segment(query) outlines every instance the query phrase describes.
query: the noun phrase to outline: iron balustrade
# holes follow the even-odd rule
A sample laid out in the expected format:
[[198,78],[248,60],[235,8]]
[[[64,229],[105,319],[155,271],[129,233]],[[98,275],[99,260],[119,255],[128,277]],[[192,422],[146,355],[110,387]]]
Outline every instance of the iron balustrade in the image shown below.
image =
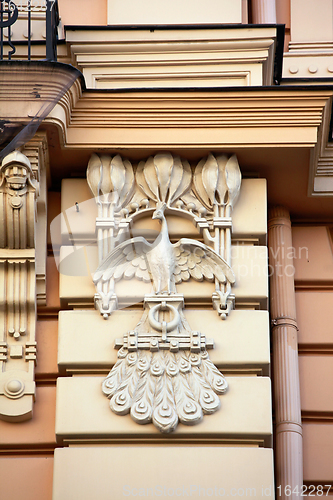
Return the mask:
[[[20,0],[0,0],[0,61],[6,59],[10,60],[16,51],[15,44],[22,43],[21,41],[12,41],[12,27],[16,21],[20,19],[20,11],[27,15],[27,40],[25,43],[27,46],[27,60],[31,61],[32,31],[32,13],[39,8],[39,11],[45,11],[46,51],[46,61],[57,61],[57,47],[59,19],[58,0],[44,0],[40,1],[28,0],[24,1]],[[7,54],[4,53],[7,48]]]

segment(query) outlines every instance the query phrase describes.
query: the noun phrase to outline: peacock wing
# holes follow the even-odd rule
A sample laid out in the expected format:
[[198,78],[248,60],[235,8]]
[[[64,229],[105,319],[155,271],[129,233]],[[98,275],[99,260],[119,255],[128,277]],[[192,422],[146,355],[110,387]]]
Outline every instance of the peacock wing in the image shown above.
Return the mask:
[[221,283],[225,283],[227,279],[231,284],[235,283],[235,277],[233,271],[226,261],[213,250],[203,243],[187,238],[183,238],[173,245],[176,264],[174,273],[176,284],[182,281],[186,281],[191,277],[198,281],[206,280],[211,281],[216,277]]
[[107,255],[97,269],[94,275],[93,280],[95,284],[101,280],[105,282],[114,277],[116,281],[120,280],[121,278],[130,279],[135,276],[139,279],[143,279],[148,281],[148,272],[145,257],[146,253],[150,250],[152,245],[143,237],[139,236],[126,241],[120,244]]

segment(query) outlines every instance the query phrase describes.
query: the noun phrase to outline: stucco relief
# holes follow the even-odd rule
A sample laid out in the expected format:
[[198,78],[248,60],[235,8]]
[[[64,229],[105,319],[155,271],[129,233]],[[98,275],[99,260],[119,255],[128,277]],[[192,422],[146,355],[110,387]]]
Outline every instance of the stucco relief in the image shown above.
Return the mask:
[[[93,277],[96,287],[95,304],[105,319],[118,307],[115,284],[118,280],[135,278],[152,283],[152,292],[144,296],[142,318],[135,328],[116,341],[118,360],[103,383],[103,393],[109,398],[111,410],[120,415],[130,413],[133,420],[140,424],[152,422],[162,432],[172,432],[181,423],[191,425],[201,422],[204,414],[214,413],[220,406],[218,395],[227,391],[227,381],[209,359],[207,349],[214,347],[213,342],[190,327],[184,316],[184,296],[177,291],[177,285],[189,279],[214,281],[213,305],[222,319],[226,319],[234,304],[232,289],[235,278],[231,266],[231,248],[232,210],[239,194],[241,175],[236,157],[219,156],[215,158],[212,154],[198,163],[193,175],[189,162],[169,153],[160,153],[138,164],[135,175],[130,162],[119,157],[92,155],[87,170],[87,180],[98,206],[98,217],[96,222],[100,264]],[[167,215],[175,215],[192,220],[204,242],[186,238],[171,244],[167,221]],[[130,229],[135,219],[148,215],[160,221],[161,230],[152,243],[142,236],[130,237]]]
[[0,381],[0,418],[4,420],[19,421],[31,418],[32,414],[33,399],[35,394],[34,369],[36,358],[35,321],[36,286],[35,263],[35,235],[36,201],[39,185],[35,177],[28,158],[17,150],[3,158],[0,170],[0,216],[2,223],[2,230],[0,234],[0,270],[2,286],[1,301],[3,308],[0,318],[3,325],[0,341],[0,362],[1,366]]

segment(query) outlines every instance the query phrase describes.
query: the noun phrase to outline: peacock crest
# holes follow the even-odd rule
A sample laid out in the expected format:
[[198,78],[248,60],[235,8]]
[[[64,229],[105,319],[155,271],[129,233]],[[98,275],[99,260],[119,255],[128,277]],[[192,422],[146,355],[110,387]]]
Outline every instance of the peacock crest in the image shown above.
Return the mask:
[[181,160],[180,156],[174,156],[169,153],[160,153],[153,157],[149,157],[147,161],[143,161],[139,163],[136,173],[136,180],[138,185],[148,198],[156,202],[164,202],[167,206],[171,206],[191,187],[192,175],[190,164],[185,160]]

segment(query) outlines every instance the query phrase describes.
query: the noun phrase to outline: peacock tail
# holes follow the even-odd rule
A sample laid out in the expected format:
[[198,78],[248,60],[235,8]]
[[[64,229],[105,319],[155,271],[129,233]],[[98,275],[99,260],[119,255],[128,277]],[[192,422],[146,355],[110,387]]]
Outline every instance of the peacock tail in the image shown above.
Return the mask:
[[118,360],[102,384],[103,393],[110,399],[111,410],[118,415],[123,415],[130,413],[132,419],[139,424],[153,423],[157,429],[164,433],[169,433],[175,430],[179,422],[186,425],[194,425],[200,422],[205,414],[211,414],[220,408],[220,400],[218,395],[226,392],[228,386],[225,378],[210,360],[206,350],[196,353],[189,351],[172,352],[168,350],[161,350],[154,352],[142,349],[131,353],[123,347],[118,351]]

